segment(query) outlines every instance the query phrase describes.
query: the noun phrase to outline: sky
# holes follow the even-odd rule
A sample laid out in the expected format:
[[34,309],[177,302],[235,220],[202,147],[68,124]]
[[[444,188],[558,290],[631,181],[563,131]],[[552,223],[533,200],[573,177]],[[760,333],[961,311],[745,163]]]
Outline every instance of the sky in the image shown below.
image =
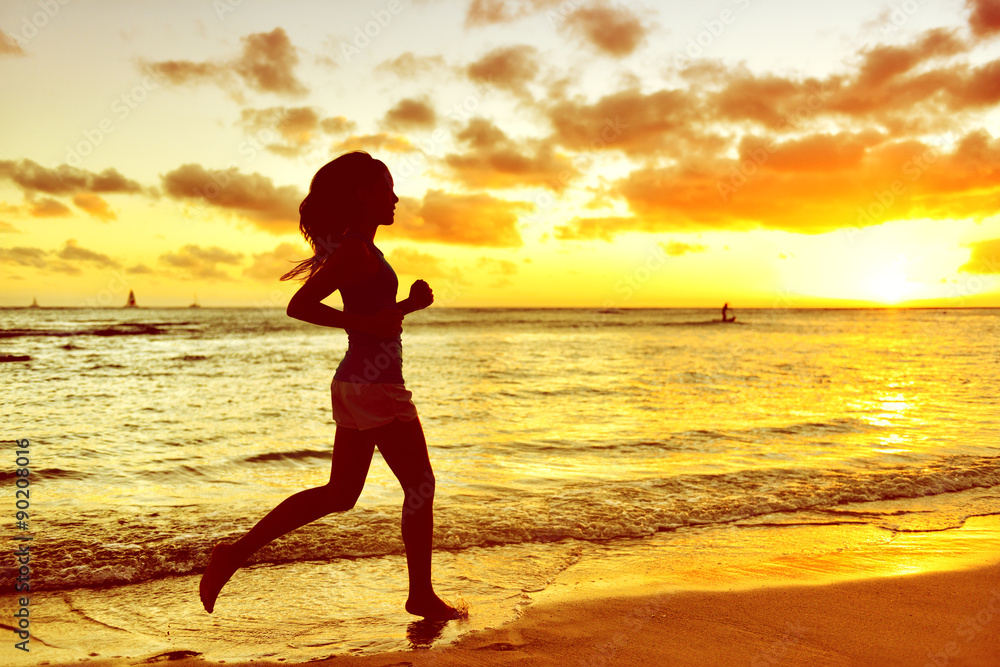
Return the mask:
[[414,280],[427,280],[439,306],[466,307],[835,307],[875,306],[1000,307],[1000,0],[793,1],[427,0],[266,2],[262,0],[6,0],[0,7],[0,75],[4,88],[0,145],[0,306],[121,306],[133,290],[139,305],[284,307],[298,285],[277,278],[311,251],[298,233],[298,207],[317,169],[345,151],[364,150],[389,165],[399,198],[394,225],[380,228],[375,241],[399,275],[401,300]]

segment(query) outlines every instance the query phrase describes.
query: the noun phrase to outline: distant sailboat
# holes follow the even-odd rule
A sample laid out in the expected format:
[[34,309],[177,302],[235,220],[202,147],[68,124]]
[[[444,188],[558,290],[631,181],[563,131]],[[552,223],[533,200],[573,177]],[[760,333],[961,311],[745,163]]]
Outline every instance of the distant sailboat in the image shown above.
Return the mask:
[[127,302],[125,305],[126,308],[134,308],[138,307],[135,298],[134,293],[131,289],[130,291]]
[[31,305],[28,307],[35,308],[40,308],[40,306],[37,301],[37,297],[33,297],[33,301]]
[[195,293],[193,303],[188,307],[191,308],[199,308],[201,307],[197,300],[197,296]]

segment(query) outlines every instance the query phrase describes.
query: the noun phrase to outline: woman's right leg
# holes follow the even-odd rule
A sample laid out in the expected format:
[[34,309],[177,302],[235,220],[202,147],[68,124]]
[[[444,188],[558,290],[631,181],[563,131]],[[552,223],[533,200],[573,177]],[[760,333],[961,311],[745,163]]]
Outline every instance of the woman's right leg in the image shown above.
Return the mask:
[[371,435],[359,430],[337,426],[332,460],[330,481],[326,485],[298,492],[285,500],[264,517],[245,535],[232,545],[220,544],[214,548],[209,564],[200,582],[200,597],[207,612],[211,613],[220,590],[236,571],[259,549],[273,540],[332,512],[346,511],[354,506],[364,486],[374,451],[375,443]]

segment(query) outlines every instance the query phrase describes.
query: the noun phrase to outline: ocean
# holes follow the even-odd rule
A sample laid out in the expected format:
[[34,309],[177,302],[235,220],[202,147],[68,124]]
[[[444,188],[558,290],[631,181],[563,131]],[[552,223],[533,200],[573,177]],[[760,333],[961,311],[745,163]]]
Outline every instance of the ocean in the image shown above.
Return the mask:
[[[450,309],[434,307],[406,316],[403,335],[404,376],[420,415],[435,471],[435,583],[442,598],[463,597],[472,607],[469,622],[422,626],[402,610],[407,581],[399,525],[402,491],[377,453],[358,507],[309,525],[262,549],[223,591],[212,616],[201,611],[196,586],[213,544],[236,539],[287,495],[327,482],[335,426],[330,415],[329,383],[347,345],[345,332],[293,321],[280,309],[3,309],[0,314],[0,354],[30,357],[0,364],[4,388],[7,515],[15,516],[16,440],[29,440],[30,508],[22,531],[9,521],[8,537],[31,537],[31,594],[43,605],[33,619],[33,639],[66,657],[188,650],[224,660],[282,656],[294,662],[332,655],[428,646],[513,618],[560,574],[584,560],[651,550],[686,563],[753,558],[764,547],[741,527],[787,536],[822,527],[851,527],[830,544],[791,537],[777,541],[787,550],[848,549],[862,542],[891,542],[894,536],[959,527],[970,517],[1000,514],[1000,310],[738,310],[735,323],[721,323],[717,309]],[[13,581],[13,557],[2,563]]]

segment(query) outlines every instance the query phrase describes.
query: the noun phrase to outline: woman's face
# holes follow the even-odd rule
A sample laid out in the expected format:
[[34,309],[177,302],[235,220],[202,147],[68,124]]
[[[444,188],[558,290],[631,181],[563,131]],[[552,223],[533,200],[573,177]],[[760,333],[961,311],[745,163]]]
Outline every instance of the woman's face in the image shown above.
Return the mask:
[[370,218],[378,225],[393,225],[395,204],[399,201],[393,190],[393,180],[387,168],[379,166],[380,177],[375,178],[370,186],[362,191],[362,199],[366,205]]

